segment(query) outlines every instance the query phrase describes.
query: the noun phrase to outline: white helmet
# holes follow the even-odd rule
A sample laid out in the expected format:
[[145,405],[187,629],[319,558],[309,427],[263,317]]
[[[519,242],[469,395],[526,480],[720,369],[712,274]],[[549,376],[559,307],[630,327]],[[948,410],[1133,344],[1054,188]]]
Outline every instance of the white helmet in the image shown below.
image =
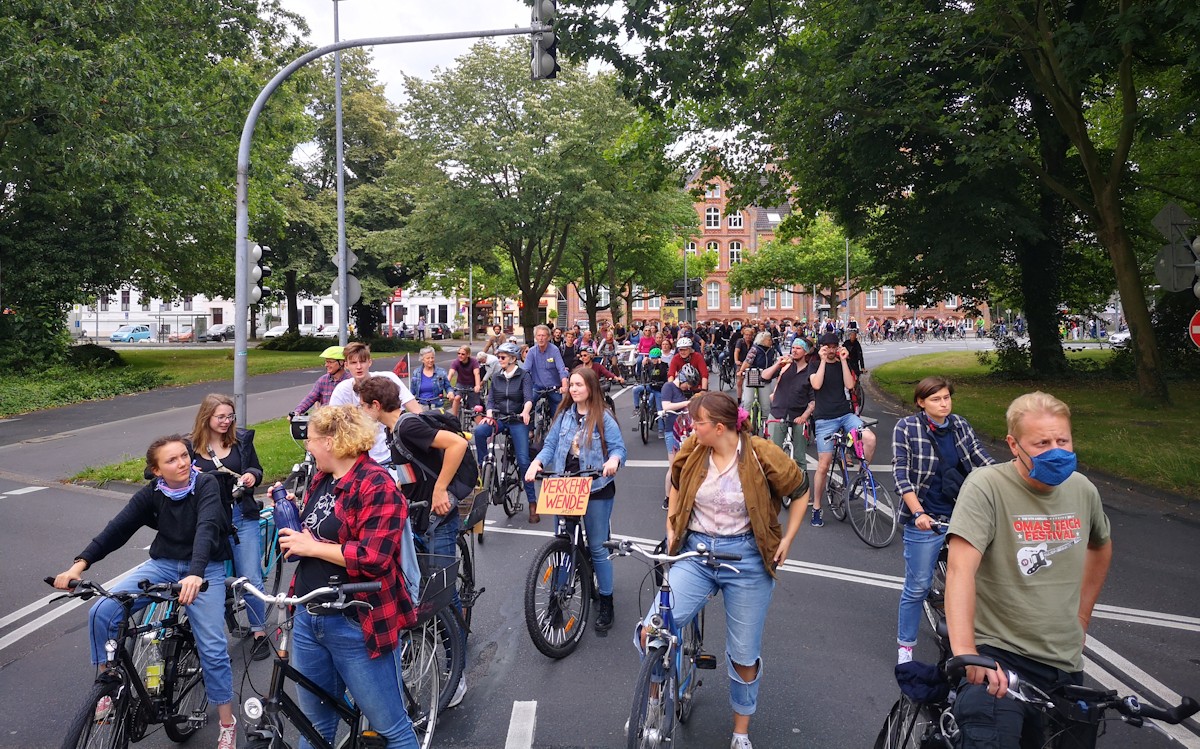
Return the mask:
[[691,339],[687,337],[680,337],[676,343],[676,349],[687,348],[693,348],[693,343]]

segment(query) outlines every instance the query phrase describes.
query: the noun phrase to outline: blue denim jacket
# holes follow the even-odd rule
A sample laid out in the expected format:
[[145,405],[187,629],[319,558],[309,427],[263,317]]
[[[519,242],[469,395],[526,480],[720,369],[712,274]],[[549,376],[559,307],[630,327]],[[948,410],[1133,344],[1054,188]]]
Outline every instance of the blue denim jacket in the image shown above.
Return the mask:
[[[578,428],[578,414],[573,406],[558,416],[547,433],[543,448],[535,458],[549,471],[561,472],[565,469],[566,459]],[[590,443],[581,439],[580,468],[586,470],[600,470],[608,457],[617,456],[623,466],[627,455],[620,428],[616,420],[606,408],[604,418],[604,436],[608,450],[608,456],[603,455],[601,437],[594,431]],[[613,477],[600,476],[593,480],[591,490],[594,494],[612,481]]]
[[[447,371],[444,367],[435,366],[435,371],[433,375],[434,380],[438,389],[438,394],[435,398],[441,398],[451,393],[453,388],[450,383]],[[417,395],[423,375],[423,366],[418,366],[412,370],[410,377],[410,389],[414,396]]]

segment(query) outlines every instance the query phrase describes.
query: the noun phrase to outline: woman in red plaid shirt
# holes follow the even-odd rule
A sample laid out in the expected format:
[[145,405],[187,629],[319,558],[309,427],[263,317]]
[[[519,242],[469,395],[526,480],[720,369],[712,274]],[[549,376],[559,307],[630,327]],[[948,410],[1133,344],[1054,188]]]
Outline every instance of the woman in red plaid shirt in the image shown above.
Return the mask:
[[[292,648],[295,667],[332,695],[347,689],[374,729],[384,736],[390,749],[418,746],[401,694],[401,665],[400,631],[415,624],[415,610],[403,583],[401,564],[402,531],[408,510],[391,476],[367,454],[375,441],[376,425],[356,406],[334,406],[318,409],[310,419],[306,447],[314,456],[318,470],[301,513],[302,531],[281,530],[280,545],[286,553],[301,557],[294,580],[294,595],[300,596],[325,585],[334,574],[347,582],[381,581],[381,591],[356,596],[372,605],[370,611],[356,608],[343,611],[303,610],[296,612]],[[332,743],[339,719],[333,709],[302,688],[298,692],[300,706],[319,731]]]

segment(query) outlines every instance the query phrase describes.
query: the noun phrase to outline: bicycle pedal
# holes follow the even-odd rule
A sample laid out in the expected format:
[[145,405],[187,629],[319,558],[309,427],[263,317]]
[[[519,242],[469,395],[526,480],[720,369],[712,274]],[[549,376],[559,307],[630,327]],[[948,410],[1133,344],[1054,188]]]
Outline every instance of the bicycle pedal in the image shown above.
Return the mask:
[[698,654],[695,658],[694,662],[697,669],[711,670],[715,670],[717,666],[717,659],[715,655],[709,654]]

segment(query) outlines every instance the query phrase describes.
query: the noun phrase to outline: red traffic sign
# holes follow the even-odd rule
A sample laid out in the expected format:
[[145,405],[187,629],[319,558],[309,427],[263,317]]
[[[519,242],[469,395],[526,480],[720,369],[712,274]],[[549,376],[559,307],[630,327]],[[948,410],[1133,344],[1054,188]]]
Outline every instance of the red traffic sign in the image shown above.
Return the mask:
[[1200,347],[1200,311],[1197,311],[1192,317],[1188,325],[1189,336],[1192,342],[1198,347]]

